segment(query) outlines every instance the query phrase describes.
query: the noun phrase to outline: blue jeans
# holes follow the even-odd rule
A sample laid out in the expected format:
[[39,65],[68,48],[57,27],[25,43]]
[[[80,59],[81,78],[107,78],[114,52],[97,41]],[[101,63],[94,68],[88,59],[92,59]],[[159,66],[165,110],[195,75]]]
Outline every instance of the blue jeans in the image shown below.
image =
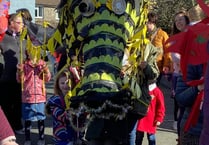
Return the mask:
[[130,133],[129,134],[129,141],[130,145],[136,145],[136,141],[135,143],[136,139],[136,134],[137,122],[139,121],[137,121],[134,127]]
[[[138,131],[137,130],[136,137],[136,145],[142,145],[143,140],[144,136],[144,132]],[[156,145],[156,139],[155,134],[153,134],[147,133],[148,144],[151,145]]]

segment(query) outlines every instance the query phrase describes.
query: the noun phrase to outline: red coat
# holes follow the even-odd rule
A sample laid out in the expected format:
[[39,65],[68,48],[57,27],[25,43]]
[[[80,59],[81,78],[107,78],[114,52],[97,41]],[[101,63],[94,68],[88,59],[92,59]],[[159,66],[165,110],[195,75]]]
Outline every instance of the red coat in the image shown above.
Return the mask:
[[156,124],[155,126],[156,121],[158,121],[162,123],[165,115],[165,114],[164,96],[161,90],[155,85],[155,87],[150,90],[149,94],[151,95],[152,99],[151,103],[150,103],[147,115],[143,118],[139,120],[138,119],[137,131],[147,132],[148,133],[153,133],[153,135],[156,131]]
[[0,108],[0,144],[1,144],[3,140],[8,139],[15,139],[15,135],[5,115],[1,107]]

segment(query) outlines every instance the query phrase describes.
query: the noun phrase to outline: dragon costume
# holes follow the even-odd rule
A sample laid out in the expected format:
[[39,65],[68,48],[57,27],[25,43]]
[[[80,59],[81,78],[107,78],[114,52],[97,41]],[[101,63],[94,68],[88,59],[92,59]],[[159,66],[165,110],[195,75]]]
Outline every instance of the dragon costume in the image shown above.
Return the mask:
[[[146,38],[146,25],[148,9],[150,4],[149,0],[61,0],[57,8],[60,15],[60,20],[54,35],[49,40],[47,44],[48,49],[53,52],[57,45],[65,46],[69,57],[66,66],[80,64],[83,62],[83,74],[80,82],[76,88],[65,97],[65,101],[68,109],[77,114],[83,110],[83,109],[92,115],[101,118],[109,119],[111,117],[122,120],[130,109],[133,109],[132,102],[133,99],[138,100],[139,107],[140,106],[148,107],[150,100],[150,96],[145,96],[145,100],[142,99],[143,94],[140,87],[140,84],[143,79],[143,72],[137,68],[142,61],[155,61],[155,59],[148,59],[149,51],[145,49],[149,41]],[[125,50],[128,50],[129,56],[128,60],[130,64],[126,70],[129,74],[121,78],[122,62]],[[76,56],[79,57],[76,62],[71,60],[72,56]],[[142,115],[146,114],[146,108],[142,111]],[[155,51],[153,54],[157,54]],[[81,60],[79,56],[83,59]]]
[[[68,58],[67,63],[63,69],[72,65],[77,68],[83,68],[83,73],[77,86],[65,96],[66,109],[69,113],[70,119],[81,114],[89,114],[89,116],[83,126],[79,128],[71,121],[74,128],[81,131],[91,124],[96,128],[97,132],[103,128],[109,128],[109,136],[115,136],[116,140],[126,139],[128,132],[124,130],[120,133],[126,132],[120,135],[115,132],[119,129],[127,128],[127,115],[131,112],[140,117],[146,115],[151,98],[148,92],[148,82],[147,75],[151,79],[155,79],[159,71],[155,61],[158,53],[146,38],[146,24],[148,11],[150,3],[148,0],[61,0],[57,8],[60,15],[60,19],[57,28],[50,38],[46,35],[48,31],[38,31],[38,26],[33,26],[32,23],[25,23],[27,27],[22,34],[22,39],[27,38],[27,44],[30,49],[29,52],[35,55],[40,53],[39,49],[49,50],[52,54],[59,45],[66,48]],[[98,127],[92,122],[98,119],[106,120],[103,126]],[[138,66],[145,61],[148,63],[146,69],[142,69]],[[125,55],[128,56],[127,64],[122,64]],[[156,70],[155,75],[153,72],[151,68]],[[37,33],[38,37],[34,37]],[[37,51],[33,51],[35,47]],[[121,72],[125,72],[124,76]],[[93,131],[95,129],[88,129]],[[41,33],[43,33],[41,38]]]
[[[124,140],[125,145],[126,144],[129,131],[127,116],[131,111],[140,116],[145,116],[151,99],[148,93],[148,81],[145,76],[150,74],[152,80],[158,76],[151,74],[151,67],[156,69],[156,75],[158,71],[155,59],[158,53],[146,38],[146,25],[147,17],[150,1],[148,0],[61,0],[57,8],[60,15],[60,19],[56,30],[49,39],[47,29],[44,31],[39,31],[38,27],[29,22],[24,21],[26,26],[21,35],[21,40],[27,38],[27,43],[28,51],[34,55],[41,54],[41,47],[44,51],[47,49],[53,53],[58,46],[62,46],[66,48],[68,58],[66,66],[73,65],[80,68],[82,63],[83,73],[80,81],[76,87],[65,96],[66,109],[69,113],[71,119],[73,114],[79,117],[80,113],[88,113],[92,122],[87,120],[87,124],[84,128],[88,126],[87,136],[91,139],[91,133],[101,136],[101,132],[105,133],[104,128],[108,130],[107,140],[110,136],[118,141]],[[149,64],[146,68],[146,73],[138,66],[145,61]],[[122,64],[125,54],[125,50],[127,50],[128,58],[127,64]],[[95,125],[102,122],[102,127]],[[39,37],[41,32],[43,37]],[[122,71],[126,73],[123,76]],[[93,126],[94,129],[88,129]],[[94,132],[95,129],[99,133]],[[93,125],[88,125],[89,122]],[[76,57],[78,59],[71,59]]]

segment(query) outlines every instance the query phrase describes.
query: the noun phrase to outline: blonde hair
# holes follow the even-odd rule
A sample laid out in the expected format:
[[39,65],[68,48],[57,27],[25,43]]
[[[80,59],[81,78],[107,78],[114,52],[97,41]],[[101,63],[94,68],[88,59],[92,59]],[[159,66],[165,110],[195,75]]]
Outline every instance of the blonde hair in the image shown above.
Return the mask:
[[191,22],[196,22],[201,20],[207,17],[206,15],[200,7],[201,6],[197,5],[193,7],[188,10],[188,12],[187,12]]

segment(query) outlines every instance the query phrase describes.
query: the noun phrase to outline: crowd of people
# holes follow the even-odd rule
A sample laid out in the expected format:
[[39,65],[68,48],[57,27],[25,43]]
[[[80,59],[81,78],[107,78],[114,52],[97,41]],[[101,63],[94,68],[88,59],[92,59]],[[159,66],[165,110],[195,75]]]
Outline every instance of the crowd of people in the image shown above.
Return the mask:
[[[47,62],[38,56],[38,52],[31,53],[27,47],[26,41],[28,38],[26,33],[25,39],[22,39],[21,34],[24,29],[24,20],[32,21],[32,19],[27,9],[22,9],[8,16],[8,27],[0,43],[1,52],[0,57],[0,62],[2,66],[0,72],[0,90],[2,96],[0,100],[0,145],[17,145],[16,140],[15,133],[25,135],[25,141],[24,145],[31,145],[30,131],[32,122],[36,121],[38,125],[39,136],[38,145],[45,145],[45,140],[44,133],[46,113],[52,117],[53,122],[52,126],[53,130],[53,136],[54,144],[61,145],[85,144],[83,140],[89,141],[90,145],[98,145],[102,144],[98,139],[103,129],[98,127],[104,126],[100,120],[92,124],[84,131],[79,131],[71,124],[75,122],[75,117],[70,116],[66,110],[65,98],[66,94],[73,90],[77,83],[79,83],[81,72],[75,68],[70,67],[62,69],[58,68],[58,64],[63,56],[56,54],[49,54],[50,61],[52,59],[53,71],[48,67]],[[131,130],[128,139],[130,145],[142,145],[144,135],[146,132],[149,145],[157,145],[156,135],[157,127],[163,123],[166,109],[164,99],[164,95],[160,87],[161,78],[166,75],[168,79],[172,84],[171,90],[174,103],[174,120],[173,129],[177,131],[177,145],[206,145],[208,130],[208,103],[209,85],[208,81],[209,71],[209,64],[190,65],[186,66],[186,76],[182,73],[181,62],[182,57],[180,54],[166,51],[166,42],[169,36],[166,32],[157,26],[158,15],[153,12],[148,13],[147,32],[147,37],[150,41],[146,49],[156,49],[157,55],[153,63],[157,63],[157,70],[155,70],[154,65],[143,61],[138,68],[142,69],[146,77],[147,82],[147,86],[151,100],[145,117],[137,118],[133,118],[133,130]],[[173,22],[173,30],[170,36],[186,31],[190,24],[190,20],[185,12],[181,11],[174,15]],[[54,95],[47,100],[45,83],[51,80],[52,75],[56,76],[55,81]],[[196,102],[202,102],[204,93],[205,97],[203,105],[200,104],[196,116],[192,116]],[[118,140],[106,139],[104,145],[112,145],[117,144]],[[197,80],[203,80],[201,83],[193,84],[191,82]],[[128,61],[129,53],[126,57],[124,65],[128,65]],[[150,66],[149,72],[144,71]],[[127,73],[123,71],[123,76]],[[24,51],[24,55],[20,54]],[[23,118],[24,124],[22,122]]]

